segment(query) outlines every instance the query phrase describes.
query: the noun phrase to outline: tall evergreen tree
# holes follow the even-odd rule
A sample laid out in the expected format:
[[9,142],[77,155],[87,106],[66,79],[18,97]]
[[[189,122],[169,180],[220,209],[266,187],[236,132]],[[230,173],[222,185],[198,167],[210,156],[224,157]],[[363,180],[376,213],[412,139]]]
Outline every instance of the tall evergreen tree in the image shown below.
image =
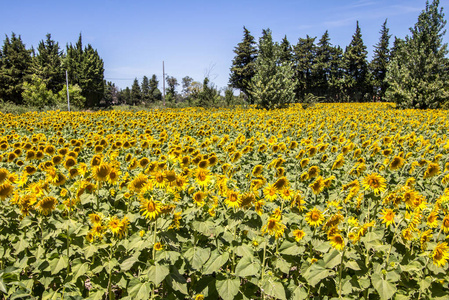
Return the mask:
[[103,100],[106,107],[119,104],[119,92],[117,88],[114,83],[113,83],[109,81],[105,82],[105,89],[104,98]]
[[137,105],[141,103],[142,99],[142,94],[138,80],[135,77],[133,84],[131,88],[131,101],[132,105]]
[[153,102],[162,100],[162,94],[160,90],[158,89],[158,85],[159,81],[157,80],[157,76],[154,74],[153,74],[149,82],[149,86],[150,90],[149,93],[151,96],[151,100],[149,101]]
[[149,103],[151,100],[150,91],[149,80],[147,76],[144,76],[142,80],[141,86],[142,100],[145,103]]
[[280,57],[280,61],[283,62],[291,63],[293,60],[293,49],[290,43],[285,35],[280,44],[280,52],[281,50]]
[[357,23],[356,30],[348,47],[347,45],[344,55],[345,75],[345,80],[346,92],[350,101],[354,102],[367,101],[369,96],[367,94],[371,93],[369,76],[367,58],[367,52],[366,47],[363,42],[361,31],[358,20]]
[[32,57],[31,56],[32,50],[27,50],[25,45],[22,41],[20,35],[18,36],[13,32],[10,39],[7,34],[1,51],[0,86],[0,99],[18,104],[23,104],[23,99],[22,95],[24,82],[30,77],[30,69],[32,61]]
[[167,74],[166,79],[167,87],[166,94],[168,101],[175,101],[176,99],[176,88],[179,84],[176,78],[172,76],[168,76]]
[[104,95],[104,64],[97,51],[89,44],[83,50],[82,43],[81,33],[75,46],[69,45],[67,47],[67,55],[65,61],[65,67],[67,68],[71,84],[78,84],[82,90],[82,94],[86,99],[85,105],[88,107],[93,107],[99,105]]
[[330,42],[330,38],[327,29],[319,41],[316,48],[315,55],[315,62],[313,66],[314,91],[313,94],[317,96],[328,98],[327,101],[329,101],[329,83],[331,75],[331,70],[333,55],[333,48]]
[[315,60],[316,56],[316,47],[314,43],[316,38],[317,37],[311,37],[307,35],[306,38],[300,38],[298,42],[294,47],[294,61],[295,77],[298,83],[295,93],[296,93],[296,100],[301,101],[307,95],[314,92],[313,86],[314,84],[314,79],[313,77]]
[[259,54],[256,63],[256,75],[252,78],[249,90],[252,98],[256,103],[258,108],[272,109],[277,108],[281,108],[294,101],[296,81],[294,77],[294,73],[292,63],[285,62],[281,62],[281,50],[279,44],[273,42],[271,30],[263,30],[262,36],[259,40]]
[[60,91],[65,83],[65,73],[62,65],[64,56],[63,52],[60,48],[58,43],[51,39],[51,34],[46,34],[46,40],[41,40],[38,45],[38,51],[37,55],[33,58],[33,65],[32,72],[41,78],[49,90],[56,94]]
[[375,45],[374,56],[370,66],[373,79],[373,84],[377,91],[377,96],[382,100],[388,87],[388,85],[385,79],[388,65],[390,60],[389,39],[390,39],[389,30],[386,25],[387,25],[387,19],[383,24],[380,32],[381,36],[379,41],[377,45]]
[[425,9],[419,15],[417,23],[410,30],[412,35],[406,37],[404,42],[400,42],[398,46],[393,59],[388,68],[387,75],[387,80],[390,86],[386,94],[387,101],[395,101],[400,108],[418,108],[422,109],[437,108],[441,106],[445,103],[449,103],[449,62],[446,56],[448,53],[447,44],[443,44],[443,37],[445,33],[444,27],[446,24],[444,17],[443,8],[439,9],[439,0],[434,0],[430,5],[427,0]]
[[329,88],[328,99],[332,102],[339,102],[348,101],[345,97],[345,90],[344,86],[345,82],[344,77],[344,72],[343,51],[340,46],[335,46],[337,47],[332,47],[331,53],[331,57],[329,81]]
[[254,38],[246,27],[244,27],[244,35],[243,40],[234,50],[235,56],[232,62],[230,77],[229,81],[231,86],[240,90],[244,93],[247,98],[250,94],[250,83],[256,71],[255,66],[255,62],[257,58],[257,52],[256,43]]

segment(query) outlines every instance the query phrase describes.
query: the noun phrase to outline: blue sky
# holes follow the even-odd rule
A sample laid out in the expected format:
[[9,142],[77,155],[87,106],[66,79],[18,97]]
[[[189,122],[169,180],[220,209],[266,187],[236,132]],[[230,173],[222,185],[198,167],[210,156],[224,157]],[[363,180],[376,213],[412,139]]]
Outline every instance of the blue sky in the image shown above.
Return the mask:
[[[244,25],[258,41],[263,29],[268,28],[272,30],[274,40],[279,41],[286,35],[291,44],[296,44],[299,38],[307,35],[321,37],[325,30],[329,31],[332,45],[340,45],[343,49],[350,43],[358,19],[362,32],[362,36],[371,58],[373,47],[379,40],[379,32],[383,22],[387,17],[391,35],[403,38],[409,33],[409,28],[416,23],[418,15],[425,7],[425,0],[319,0],[275,1],[257,0],[205,1],[194,0],[188,1],[163,0],[155,1],[132,0],[128,1],[108,0],[48,1],[20,1],[0,0],[0,6],[3,12],[0,21],[1,42],[12,32],[20,34],[27,47],[36,46],[49,32],[65,51],[66,43],[75,43],[81,31],[85,45],[89,43],[97,49],[104,62],[106,79],[115,83],[120,89],[130,85],[136,76],[140,83],[143,76],[157,75],[159,80],[162,78],[162,61],[165,61],[165,70],[167,74],[176,77],[180,83],[182,78],[187,75],[201,82],[207,73],[218,88],[224,87],[228,84],[229,71],[234,54],[233,49],[242,39]],[[444,7],[445,1],[441,1]]]

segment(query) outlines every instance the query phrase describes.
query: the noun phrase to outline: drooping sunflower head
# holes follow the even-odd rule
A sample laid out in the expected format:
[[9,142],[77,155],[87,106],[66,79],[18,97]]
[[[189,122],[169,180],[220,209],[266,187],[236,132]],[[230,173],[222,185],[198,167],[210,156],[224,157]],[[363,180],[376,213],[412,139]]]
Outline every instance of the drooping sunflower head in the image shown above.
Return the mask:
[[405,159],[399,156],[395,156],[390,163],[389,167],[391,171],[392,170],[396,170],[402,168],[405,162]]
[[7,198],[12,195],[13,191],[14,191],[14,187],[12,186],[10,182],[7,181],[1,184],[0,185],[0,199],[3,200]]
[[147,176],[143,174],[140,174],[132,180],[129,185],[129,189],[132,191],[134,191],[138,192],[146,186],[144,185],[147,185],[149,181]]
[[440,168],[438,163],[429,163],[427,169],[424,174],[423,178],[426,179],[426,178],[430,178],[440,173]]
[[9,175],[9,171],[7,169],[1,168],[0,169],[0,184],[4,182],[8,177]]
[[49,196],[47,196],[40,200],[36,205],[39,212],[40,213],[46,216],[47,215],[49,214],[55,209],[57,201],[56,198]]
[[284,176],[283,176],[278,179],[277,180],[273,185],[274,188],[278,191],[279,191],[287,187],[288,187],[289,183],[287,178]]
[[111,171],[112,168],[110,164],[105,162],[101,162],[98,166],[93,167],[93,171],[92,173],[95,180],[100,182],[108,180],[108,176]]

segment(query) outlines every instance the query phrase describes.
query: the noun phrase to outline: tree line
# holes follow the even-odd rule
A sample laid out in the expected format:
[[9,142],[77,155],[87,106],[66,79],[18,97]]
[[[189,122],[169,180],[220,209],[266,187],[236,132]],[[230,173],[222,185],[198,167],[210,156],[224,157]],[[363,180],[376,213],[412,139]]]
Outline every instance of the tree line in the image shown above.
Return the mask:
[[318,41],[316,37],[307,36],[299,39],[296,45],[291,45],[286,36],[279,42],[274,42],[270,29],[264,29],[258,43],[244,26],[243,39],[234,50],[235,56],[231,66],[230,85],[243,93],[248,102],[263,108],[283,107],[289,103],[314,101],[331,102],[352,102],[385,101],[394,102],[401,108],[436,108],[449,104],[449,61],[447,57],[447,45],[442,42],[446,21],[438,0],[434,0],[431,4],[426,1],[426,7],[419,16],[417,23],[410,29],[411,35],[401,39],[396,37],[391,48],[387,20],[382,24],[379,41],[374,47],[374,54],[372,60],[368,62],[367,55],[367,48],[364,44],[358,20],[351,42],[345,49],[331,44],[327,30]]

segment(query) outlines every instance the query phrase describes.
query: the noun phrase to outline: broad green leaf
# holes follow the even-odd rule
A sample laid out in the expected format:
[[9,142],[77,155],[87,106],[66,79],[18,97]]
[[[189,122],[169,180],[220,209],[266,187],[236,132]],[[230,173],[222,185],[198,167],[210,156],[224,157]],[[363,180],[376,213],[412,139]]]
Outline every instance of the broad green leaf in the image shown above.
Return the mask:
[[216,285],[218,293],[223,299],[224,300],[233,300],[238,293],[239,292],[240,280],[236,278],[234,279],[217,280]]
[[15,250],[15,253],[16,255],[20,253],[28,247],[29,247],[29,244],[27,240],[26,242],[25,236],[22,236],[18,242],[13,246]]
[[344,266],[355,271],[357,271],[361,270],[359,265],[358,265],[356,261],[348,261],[346,262],[345,262]]
[[295,256],[301,254],[299,250],[299,248],[296,243],[291,242],[287,240],[285,240],[281,245],[279,248],[279,253],[286,255],[293,255]]
[[183,276],[179,274],[178,270],[174,267],[172,267],[170,271],[170,273],[166,278],[166,282],[175,290],[187,295],[188,293],[187,287],[186,280]]
[[186,251],[184,255],[188,260],[193,268],[196,270],[200,270],[203,266],[205,262],[209,259],[210,253],[210,248],[209,248],[192,247]]
[[108,291],[101,290],[99,290],[95,292],[90,294],[88,298],[86,299],[89,300],[99,300],[103,299],[104,294]]
[[138,260],[136,257],[132,256],[128,258],[121,263],[120,266],[121,271],[127,271],[131,269],[132,267]]
[[255,275],[259,273],[261,267],[258,260],[256,262],[253,256],[243,256],[239,261],[236,266],[235,270],[235,274],[240,277],[254,276]]
[[237,246],[235,249],[236,256],[237,255],[242,257],[247,256],[253,256],[253,251],[250,246],[246,245],[248,244],[242,244],[244,245]]
[[323,279],[327,277],[331,274],[331,271],[325,268],[317,263],[314,263],[305,271],[303,275],[304,277],[310,285],[314,286],[320,282]]
[[395,293],[396,291],[396,287],[385,279],[383,277],[381,274],[373,274],[371,278],[371,281],[374,287],[382,300],[391,299]]
[[404,265],[400,265],[402,272],[416,272],[421,271],[423,266],[422,265],[419,261],[415,260]]
[[83,264],[79,264],[73,265],[72,270],[73,276],[73,280],[76,281],[78,277],[85,275],[86,273],[89,269],[89,265],[86,263],[81,263]]
[[215,272],[218,272],[223,265],[228,261],[229,257],[229,253],[228,252],[222,253],[224,254],[219,254],[218,251],[213,251],[209,259],[205,264],[204,266],[203,275],[206,275],[211,274]]
[[118,265],[118,261],[114,258],[112,258],[112,259],[106,262],[105,264],[105,268],[108,273],[111,272],[112,269]]
[[129,290],[129,294],[132,299],[141,300],[148,299],[149,295],[151,291],[151,284],[150,282],[147,282],[143,283],[138,283],[130,288]]
[[51,274],[54,275],[58,273],[60,271],[65,268],[67,268],[68,264],[68,259],[66,256],[62,255],[61,255],[59,259],[57,259],[53,260],[57,262],[55,264],[53,267],[53,262],[51,263],[52,267],[52,269]]
[[271,278],[262,283],[262,288],[264,293],[275,298],[276,299],[287,300],[285,292],[285,289],[281,282],[275,280]]
[[342,257],[340,252],[338,250],[334,249],[328,253],[323,256],[323,260],[326,268],[331,269],[335,267],[336,266],[340,265]]
[[286,260],[281,257],[278,257],[276,260],[276,268],[277,268],[282,272],[286,274],[289,274],[291,266],[291,263],[287,262]]
[[93,256],[98,250],[98,248],[93,244],[89,244],[89,246],[85,247],[84,250],[84,254],[86,259],[87,259]]
[[6,286],[5,285],[2,278],[0,276],[0,291],[4,293],[5,294],[7,294]]
[[170,272],[168,267],[164,265],[156,264],[157,265],[153,265],[149,268],[148,277],[156,286],[160,286],[159,285],[165,278]]
[[306,299],[309,296],[305,288],[300,286],[297,286],[294,291],[293,289],[292,296],[291,300],[302,300]]

